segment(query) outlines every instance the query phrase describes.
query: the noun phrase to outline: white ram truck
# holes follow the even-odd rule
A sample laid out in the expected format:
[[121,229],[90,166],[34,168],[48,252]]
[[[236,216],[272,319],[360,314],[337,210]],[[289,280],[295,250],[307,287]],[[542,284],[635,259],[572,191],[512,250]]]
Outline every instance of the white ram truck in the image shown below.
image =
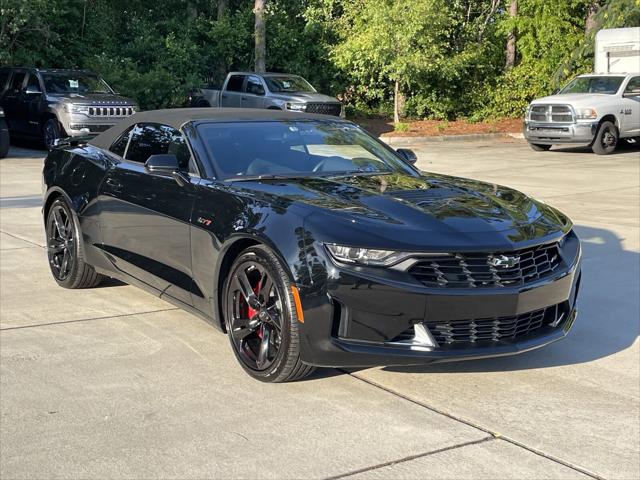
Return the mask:
[[525,118],[524,136],[534,150],[540,151],[547,150],[554,144],[575,144],[590,145],[595,154],[608,154],[614,151],[620,139],[629,139],[637,142],[640,135],[640,73],[636,74],[597,74],[581,75],[575,78],[557,94],[534,100],[528,107]]
[[548,150],[553,144],[568,144],[589,145],[596,154],[608,154],[614,151],[620,138],[640,143],[640,27],[620,29],[608,29],[599,31],[596,37],[595,73],[576,77],[556,94],[534,100],[527,109],[524,124],[524,136],[535,151]]

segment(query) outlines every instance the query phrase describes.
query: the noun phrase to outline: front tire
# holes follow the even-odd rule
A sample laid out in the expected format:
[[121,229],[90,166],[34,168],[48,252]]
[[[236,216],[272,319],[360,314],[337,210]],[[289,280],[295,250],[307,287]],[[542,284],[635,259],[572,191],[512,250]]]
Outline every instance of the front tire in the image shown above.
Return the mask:
[[47,252],[50,268],[55,281],[61,286],[68,289],[91,288],[96,286],[102,281],[102,276],[95,271],[93,267],[85,262],[81,231],[77,221],[73,215],[70,208],[63,199],[56,199],[49,209],[46,220]]
[[599,155],[605,155],[613,153],[615,151],[618,141],[619,135],[616,127],[611,121],[605,121],[599,127],[592,145],[593,152]]
[[300,356],[298,321],[292,290],[293,286],[276,255],[265,246],[255,246],[244,250],[234,262],[223,287],[223,308],[226,326],[232,348],[237,359],[245,371],[255,379],[265,382],[285,382],[298,380],[310,374],[315,368],[302,363]]
[[552,145],[539,144],[529,143],[530,147],[535,151],[548,151],[551,147]]
[[42,141],[47,150],[51,151],[55,145],[55,140],[60,139],[62,135],[61,134],[61,128],[59,123],[56,118],[51,118],[46,120],[43,126],[42,131]]
[[10,138],[8,129],[5,120],[2,118],[0,118],[0,158],[6,157],[8,153],[10,145]]

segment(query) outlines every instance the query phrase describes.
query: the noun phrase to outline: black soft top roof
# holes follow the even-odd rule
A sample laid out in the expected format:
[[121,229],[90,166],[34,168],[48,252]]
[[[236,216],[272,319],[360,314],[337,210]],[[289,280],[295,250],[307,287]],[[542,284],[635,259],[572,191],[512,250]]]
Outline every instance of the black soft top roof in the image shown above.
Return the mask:
[[175,109],[156,110],[140,112],[124,119],[115,126],[95,137],[89,143],[99,148],[108,149],[122,132],[136,123],[158,123],[170,126],[179,130],[185,123],[196,121],[209,122],[237,122],[270,121],[313,120],[340,122],[345,121],[339,117],[315,114],[306,114],[279,110],[259,109],[225,108],[179,108]]

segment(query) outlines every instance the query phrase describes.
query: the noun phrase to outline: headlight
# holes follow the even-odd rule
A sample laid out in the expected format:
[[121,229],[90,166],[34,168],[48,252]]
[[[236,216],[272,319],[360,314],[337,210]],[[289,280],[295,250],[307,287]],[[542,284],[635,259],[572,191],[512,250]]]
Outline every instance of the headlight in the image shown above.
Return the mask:
[[332,244],[326,244],[326,248],[334,259],[339,262],[345,263],[366,265],[375,266],[387,266],[397,262],[408,255],[407,253],[386,250],[372,249],[344,246]]
[[89,107],[80,105],[66,104],[65,106],[65,110],[67,113],[84,114],[88,114],[89,110]]
[[303,112],[306,111],[307,105],[304,103],[293,103],[289,102],[285,105],[288,110],[295,111]]
[[580,109],[576,109],[576,115],[578,119],[596,119],[597,117],[597,112],[595,109],[591,108],[584,108]]

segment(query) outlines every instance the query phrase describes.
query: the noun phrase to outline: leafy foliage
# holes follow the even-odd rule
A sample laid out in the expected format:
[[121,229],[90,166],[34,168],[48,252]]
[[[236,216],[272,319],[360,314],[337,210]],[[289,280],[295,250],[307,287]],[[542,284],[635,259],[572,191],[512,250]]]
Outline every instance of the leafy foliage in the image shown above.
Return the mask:
[[[464,117],[476,120],[501,116],[520,116],[530,99],[549,93],[573,75],[592,70],[594,36],[598,29],[640,25],[640,0],[518,0],[518,16],[508,17],[509,0],[267,0],[267,70],[292,72],[305,76],[321,91],[338,96],[347,104],[348,112],[390,116],[396,87],[406,116],[443,120]],[[118,91],[136,98],[145,109],[182,105],[190,89],[206,82],[220,84],[228,70],[253,68],[253,0],[222,0],[225,7],[221,13],[215,0],[0,0],[0,64],[69,68],[90,68],[100,73]],[[517,56],[515,68],[504,70],[507,33],[515,31]],[[596,4],[595,29],[584,31],[590,7]]]

